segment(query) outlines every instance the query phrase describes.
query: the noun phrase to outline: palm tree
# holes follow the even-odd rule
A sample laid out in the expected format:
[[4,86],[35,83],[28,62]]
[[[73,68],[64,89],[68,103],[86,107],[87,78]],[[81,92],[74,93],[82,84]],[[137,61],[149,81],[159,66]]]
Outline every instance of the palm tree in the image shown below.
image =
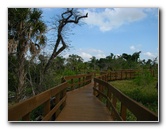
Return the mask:
[[46,41],[45,33],[46,31],[46,26],[42,20],[41,19],[42,11],[41,11],[38,9],[32,8],[34,9],[28,8],[9,8],[8,11],[8,54],[9,56],[14,55],[17,57],[17,61],[18,63],[17,68],[18,86],[16,89],[16,95],[17,93],[16,100],[19,101],[24,97],[24,95],[26,86],[25,85],[25,78],[26,74],[25,69],[25,56],[28,52],[29,49],[31,56],[32,61],[36,55],[40,52],[40,47],[41,45],[45,45]]

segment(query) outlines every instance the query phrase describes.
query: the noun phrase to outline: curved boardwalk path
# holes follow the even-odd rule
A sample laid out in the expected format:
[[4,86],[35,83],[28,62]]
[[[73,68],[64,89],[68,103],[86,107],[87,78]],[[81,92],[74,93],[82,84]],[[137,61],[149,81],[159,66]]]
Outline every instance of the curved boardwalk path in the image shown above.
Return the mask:
[[112,121],[113,119],[111,116],[111,114],[103,103],[98,100],[93,94],[93,85],[92,83],[78,89],[76,89],[67,93],[67,96],[66,105],[62,111],[57,118],[56,121]]

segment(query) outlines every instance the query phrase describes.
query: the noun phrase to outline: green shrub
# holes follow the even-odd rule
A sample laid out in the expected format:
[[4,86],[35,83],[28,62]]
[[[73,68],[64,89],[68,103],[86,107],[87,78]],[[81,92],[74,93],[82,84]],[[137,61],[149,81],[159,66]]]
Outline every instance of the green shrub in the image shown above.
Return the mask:
[[151,71],[144,70],[144,71],[137,73],[137,75],[134,80],[134,83],[139,86],[146,86],[152,83],[154,79],[151,73],[149,72]]
[[63,76],[76,75],[75,71],[67,69],[65,71],[64,69]]

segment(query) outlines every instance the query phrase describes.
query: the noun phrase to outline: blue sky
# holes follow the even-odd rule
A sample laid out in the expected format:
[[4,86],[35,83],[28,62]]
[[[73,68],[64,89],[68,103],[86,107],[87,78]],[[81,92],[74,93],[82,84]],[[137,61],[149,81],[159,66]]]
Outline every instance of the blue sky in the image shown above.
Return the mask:
[[[115,55],[120,55],[123,53],[132,54],[135,52],[141,51],[140,58],[143,59],[153,59],[158,56],[159,35],[158,33],[159,26],[158,17],[158,8],[77,8],[82,14],[86,14],[88,11],[88,18],[83,20],[81,26],[73,26],[67,30],[69,32],[66,39],[66,43],[71,44],[70,50],[65,51],[60,55],[66,57],[70,54],[76,54],[82,57],[87,62],[93,55],[97,58],[104,58],[112,53]],[[43,12],[43,20],[48,22],[48,27],[51,28],[49,22],[54,21],[55,16],[61,13],[64,10],[61,8],[42,8]],[[55,30],[47,34],[49,40],[55,37],[51,34],[54,33],[55,35]],[[45,48],[45,51],[49,51],[51,54],[51,46]],[[54,43],[48,40],[48,45]]]

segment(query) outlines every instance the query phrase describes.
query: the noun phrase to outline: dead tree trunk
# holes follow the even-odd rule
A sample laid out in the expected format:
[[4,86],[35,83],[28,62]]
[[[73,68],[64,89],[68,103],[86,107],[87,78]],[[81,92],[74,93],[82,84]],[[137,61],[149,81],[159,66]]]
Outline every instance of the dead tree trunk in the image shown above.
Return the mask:
[[[81,19],[84,18],[88,17],[88,12],[87,14],[82,16],[78,14],[75,13],[74,9],[67,9],[67,11],[61,14],[61,19],[59,21],[57,38],[53,52],[44,69],[44,74],[46,73],[49,68],[50,65],[55,57],[57,57],[57,55],[59,55],[67,46],[67,45],[64,40],[62,35],[62,31],[65,26],[70,23],[78,24]],[[59,48],[60,43],[62,46]]]

